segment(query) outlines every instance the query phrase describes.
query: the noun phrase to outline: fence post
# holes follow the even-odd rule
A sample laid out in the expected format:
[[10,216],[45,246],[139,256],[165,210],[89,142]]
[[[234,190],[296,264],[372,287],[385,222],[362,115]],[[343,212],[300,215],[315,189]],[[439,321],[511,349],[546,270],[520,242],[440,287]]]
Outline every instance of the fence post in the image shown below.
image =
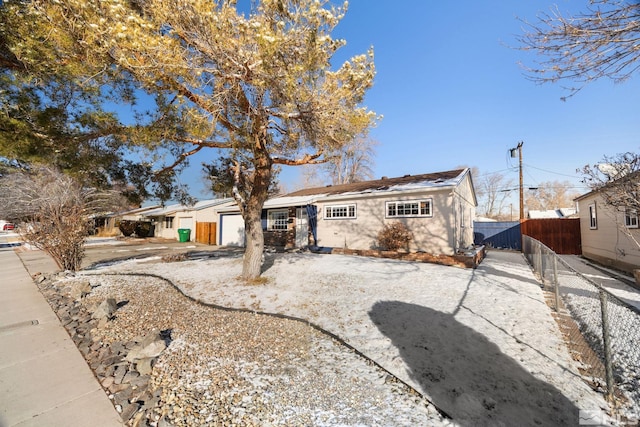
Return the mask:
[[601,305],[602,327],[604,353],[607,390],[607,397],[610,402],[612,401],[614,390],[614,385],[612,361],[610,344],[607,301],[607,295],[601,287],[599,293]]
[[536,272],[539,276],[544,286],[544,278],[541,271],[542,259],[541,261],[542,255],[541,248],[540,243],[536,244],[536,253],[535,266]]
[[559,290],[559,284],[557,270],[557,256],[553,255],[553,281],[555,289],[555,306],[556,312],[559,312],[559,303],[560,299]]

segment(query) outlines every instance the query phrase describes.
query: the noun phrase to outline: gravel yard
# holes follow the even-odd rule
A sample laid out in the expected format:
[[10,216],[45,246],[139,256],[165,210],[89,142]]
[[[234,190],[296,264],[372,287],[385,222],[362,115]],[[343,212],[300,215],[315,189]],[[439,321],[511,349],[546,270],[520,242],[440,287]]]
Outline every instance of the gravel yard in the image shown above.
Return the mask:
[[149,330],[169,331],[170,344],[154,366],[153,387],[162,387],[163,411],[168,421],[177,426],[228,425],[419,425],[429,421],[440,423],[442,418],[426,401],[377,367],[327,336],[301,322],[246,312],[220,310],[193,303],[164,281],[142,276],[91,276],[91,286],[96,286],[87,299],[88,304],[97,304],[106,297],[128,302],[119,309],[115,319],[94,333],[94,337],[106,343],[132,340]]
[[[87,298],[97,301],[109,297],[128,302],[119,309],[115,319],[96,332],[104,341],[132,339],[154,328],[170,332],[170,344],[153,369],[153,382],[163,388],[164,418],[176,425],[464,425],[577,425],[579,410],[605,413],[607,406],[602,396],[590,389],[580,376],[576,363],[571,359],[537,282],[519,254],[490,253],[481,266],[474,270],[428,264],[337,255],[291,254],[270,254],[265,261],[265,285],[247,285],[236,279],[241,271],[241,256],[213,257],[169,263],[151,259],[105,264],[81,273],[90,276],[93,290]],[[336,335],[384,369],[303,322],[257,314],[265,312],[302,318]],[[143,273],[164,277],[192,298],[204,303],[245,310],[249,312],[222,310],[195,303],[158,278],[139,276]],[[454,421],[449,420],[403,383],[408,383]]]

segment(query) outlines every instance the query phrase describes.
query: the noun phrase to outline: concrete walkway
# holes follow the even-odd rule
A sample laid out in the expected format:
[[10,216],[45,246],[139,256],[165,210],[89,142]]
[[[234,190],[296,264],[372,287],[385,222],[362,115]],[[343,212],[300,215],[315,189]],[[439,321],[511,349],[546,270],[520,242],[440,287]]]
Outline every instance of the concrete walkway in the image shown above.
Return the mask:
[[561,258],[573,269],[608,291],[628,304],[640,311],[640,291],[635,284],[632,278],[615,271],[598,265],[578,255],[560,255]]
[[[34,283],[21,260],[11,247],[0,247],[0,427],[27,426],[67,427],[102,426],[123,426],[120,417],[75,345]],[[39,251],[30,251],[24,255],[29,259],[30,268],[43,272],[50,272],[58,270],[52,260],[45,254]]]

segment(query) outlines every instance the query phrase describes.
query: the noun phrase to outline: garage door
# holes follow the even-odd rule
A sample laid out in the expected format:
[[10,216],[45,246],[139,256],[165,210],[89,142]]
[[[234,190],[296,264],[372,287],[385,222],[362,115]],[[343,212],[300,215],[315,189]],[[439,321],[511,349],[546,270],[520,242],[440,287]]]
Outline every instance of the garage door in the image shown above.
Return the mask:
[[220,238],[220,244],[224,246],[245,246],[244,225],[244,221],[241,215],[237,214],[231,215],[221,215]]
[[193,217],[180,217],[179,220],[179,228],[182,229],[188,229],[192,230],[192,236],[193,234],[194,226],[194,222]]

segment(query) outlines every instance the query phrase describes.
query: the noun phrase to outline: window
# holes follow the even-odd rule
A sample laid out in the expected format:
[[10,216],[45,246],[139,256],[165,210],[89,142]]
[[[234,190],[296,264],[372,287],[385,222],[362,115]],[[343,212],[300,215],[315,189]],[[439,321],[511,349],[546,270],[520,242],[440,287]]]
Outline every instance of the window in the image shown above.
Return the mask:
[[591,229],[597,229],[597,219],[596,204],[591,204],[593,205],[589,205],[590,230]]
[[268,230],[288,230],[288,210],[277,210],[275,211],[269,211],[268,216]]
[[426,200],[410,201],[388,202],[386,204],[387,217],[428,217],[432,216],[432,202],[431,198]]
[[356,218],[356,206],[354,203],[349,205],[345,205],[325,206],[325,219],[351,219]]
[[634,209],[626,209],[625,212],[625,224],[627,228],[638,228],[638,218],[637,211]]
[[168,229],[172,229],[173,227],[173,223],[174,217],[165,217],[164,220],[164,228]]

